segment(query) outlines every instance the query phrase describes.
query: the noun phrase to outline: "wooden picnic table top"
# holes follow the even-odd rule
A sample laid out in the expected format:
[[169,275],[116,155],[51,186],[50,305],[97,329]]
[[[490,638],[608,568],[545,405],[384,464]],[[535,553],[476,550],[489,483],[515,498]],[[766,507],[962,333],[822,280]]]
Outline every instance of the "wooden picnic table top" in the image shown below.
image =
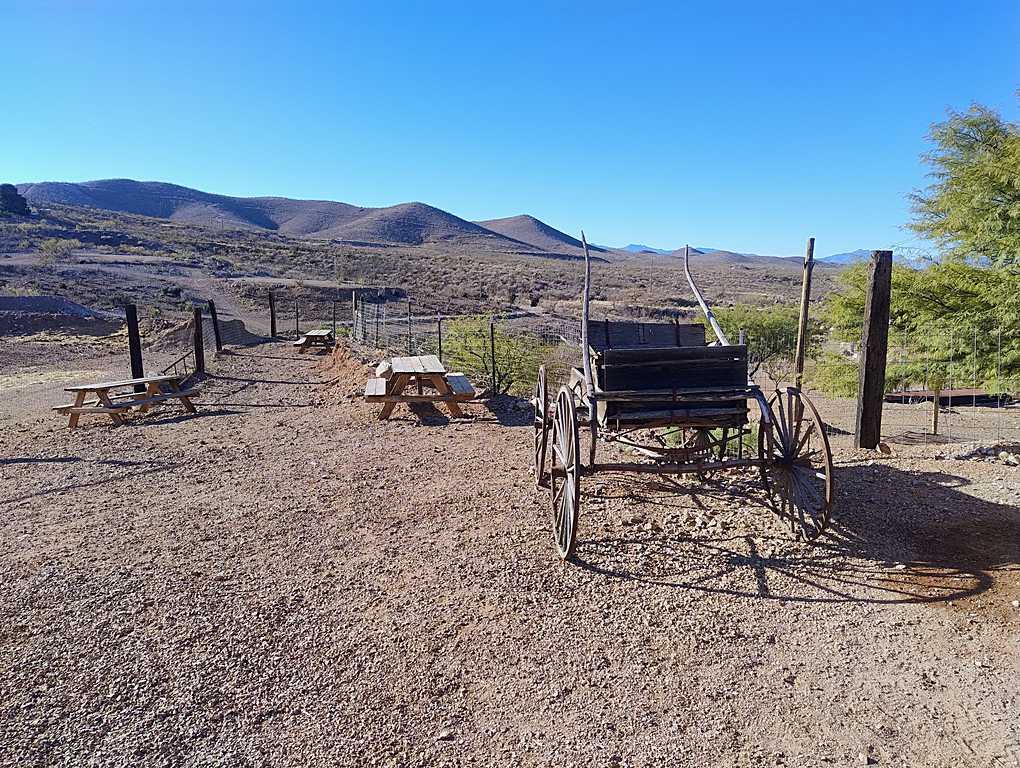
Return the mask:
[[332,330],[328,329],[316,329],[305,332],[303,335],[307,337],[327,337],[332,336]]
[[138,384],[142,384],[155,383],[167,381],[177,381],[184,377],[176,374],[163,374],[165,375],[150,376],[107,382],[102,382],[93,384],[77,385],[65,388],[65,391],[71,392],[84,391],[93,391],[103,389],[107,389]]
[[392,374],[407,374],[411,375],[424,374],[445,374],[446,370],[442,363],[436,355],[426,355],[422,356],[398,357],[391,358]]

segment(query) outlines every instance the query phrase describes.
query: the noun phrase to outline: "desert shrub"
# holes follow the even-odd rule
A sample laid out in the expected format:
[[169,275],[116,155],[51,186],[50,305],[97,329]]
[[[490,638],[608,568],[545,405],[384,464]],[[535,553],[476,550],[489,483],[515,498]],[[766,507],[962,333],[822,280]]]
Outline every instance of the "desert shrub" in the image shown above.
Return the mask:
[[447,369],[461,371],[476,383],[491,387],[493,382],[492,345],[495,351],[495,394],[528,395],[534,386],[538,368],[556,347],[535,334],[513,331],[495,324],[491,343],[489,319],[481,316],[449,320],[443,327],[443,362]]
[[48,263],[60,258],[70,255],[73,251],[81,246],[81,242],[77,239],[47,238],[40,243],[39,248],[42,255],[42,262]]

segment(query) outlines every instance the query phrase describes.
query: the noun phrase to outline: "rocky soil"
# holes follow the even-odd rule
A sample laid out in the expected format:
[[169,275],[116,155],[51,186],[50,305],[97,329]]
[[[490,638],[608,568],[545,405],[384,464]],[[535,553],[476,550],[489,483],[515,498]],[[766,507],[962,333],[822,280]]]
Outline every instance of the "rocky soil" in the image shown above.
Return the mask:
[[357,396],[367,374],[356,361],[302,357],[278,343],[243,349],[217,359],[204,385],[199,417],[166,408],[117,429],[95,416],[71,433],[49,412],[3,425],[0,438],[0,765],[203,766],[523,765],[528,766],[1001,766],[1020,764],[1020,470],[1003,462],[939,459],[929,455],[838,452],[839,511],[832,535],[812,547],[796,542],[772,519],[750,473],[668,486],[642,479],[602,476],[585,480],[578,563],[558,562],[548,526],[547,498],[530,477],[531,416],[510,402],[468,405],[469,418],[455,422],[433,409],[399,410],[385,423]]

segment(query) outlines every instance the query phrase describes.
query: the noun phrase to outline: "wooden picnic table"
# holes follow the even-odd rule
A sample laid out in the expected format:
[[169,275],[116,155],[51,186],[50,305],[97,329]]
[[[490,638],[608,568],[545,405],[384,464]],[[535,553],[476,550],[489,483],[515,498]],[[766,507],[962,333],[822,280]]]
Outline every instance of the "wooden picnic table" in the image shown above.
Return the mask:
[[[391,373],[389,378],[373,378],[368,381],[365,392],[365,401],[385,403],[379,415],[380,420],[388,419],[397,403],[432,402],[443,402],[453,417],[460,417],[464,414],[457,403],[472,399],[476,393],[467,378],[463,373],[448,373],[439,358],[433,354],[423,356],[396,357],[391,360]],[[413,392],[407,393],[407,388],[414,386]],[[435,390],[426,392],[426,387]]]
[[[115,425],[123,424],[123,414],[134,408],[141,412],[147,412],[152,407],[173,399],[179,399],[188,413],[196,413],[196,409],[190,398],[198,394],[197,388],[182,389],[183,376],[175,374],[160,375],[72,386],[64,390],[76,394],[74,403],[53,407],[55,411],[69,414],[68,428],[75,428],[82,413],[107,413]],[[129,392],[111,394],[111,390],[121,389],[131,387]],[[133,391],[136,385],[144,385],[145,392]],[[87,400],[90,393],[94,395],[93,399]]]
[[299,353],[303,353],[308,350],[314,347],[319,347],[331,349],[335,346],[335,340],[332,330],[328,329],[307,330],[298,340],[292,343],[299,348]]

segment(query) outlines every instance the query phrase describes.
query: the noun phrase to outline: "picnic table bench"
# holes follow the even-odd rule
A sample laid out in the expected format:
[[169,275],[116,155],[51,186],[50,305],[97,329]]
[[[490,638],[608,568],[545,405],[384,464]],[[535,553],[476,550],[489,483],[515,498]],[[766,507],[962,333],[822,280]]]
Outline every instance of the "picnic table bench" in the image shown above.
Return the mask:
[[326,329],[316,329],[304,333],[293,345],[299,348],[299,353],[303,353],[308,350],[317,347],[332,349],[335,345],[335,340],[332,330]]
[[[388,419],[397,403],[432,402],[443,402],[453,417],[464,416],[458,403],[472,399],[475,395],[474,389],[463,373],[448,373],[439,358],[433,354],[424,356],[396,357],[391,360],[391,374],[389,378],[372,378],[366,383],[365,400],[369,402],[380,402],[385,403],[379,415],[380,420]],[[414,389],[410,392],[405,391],[413,385]]]
[[[181,384],[183,376],[175,374],[143,377],[68,387],[64,390],[75,394],[75,401],[70,404],[55,406],[52,410],[69,415],[68,428],[75,428],[82,413],[107,413],[115,425],[123,424],[123,415],[135,408],[140,412],[146,412],[152,407],[173,399],[179,399],[187,412],[197,413],[191,398],[198,394],[197,388],[184,389]],[[111,390],[123,389],[130,386],[132,391],[111,394]],[[145,392],[133,391],[136,385],[145,386]],[[88,399],[90,393],[95,397]]]

